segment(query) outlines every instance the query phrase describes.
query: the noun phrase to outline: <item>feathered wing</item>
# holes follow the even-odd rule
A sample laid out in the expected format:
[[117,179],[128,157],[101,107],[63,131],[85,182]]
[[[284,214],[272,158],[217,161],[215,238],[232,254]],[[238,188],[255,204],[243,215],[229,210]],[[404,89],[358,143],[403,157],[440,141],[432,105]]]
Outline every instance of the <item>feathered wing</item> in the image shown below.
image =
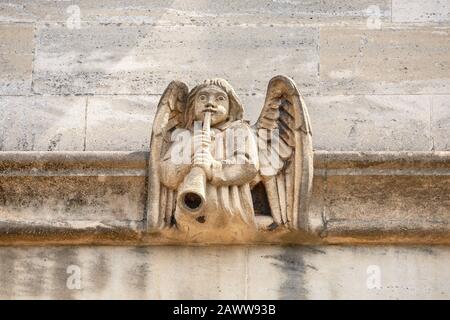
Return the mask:
[[175,209],[175,202],[176,198],[173,191],[161,184],[159,173],[159,164],[162,158],[169,148],[172,132],[183,123],[184,111],[186,106],[188,91],[187,85],[179,81],[172,81],[165,90],[159,102],[153,124],[150,147],[147,210],[147,227],[150,229],[160,229],[170,225],[172,216]]
[[312,187],[313,169],[313,156],[311,130],[310,122],[306,106],[293,81],[285,76],[276,76],[269,81],[265,102],[260,116],[254,127],[258,142],[258,149],[260,165],[259,178],[265,187],[274,222],[293,229],[307,228],[308,219],[307,210]]

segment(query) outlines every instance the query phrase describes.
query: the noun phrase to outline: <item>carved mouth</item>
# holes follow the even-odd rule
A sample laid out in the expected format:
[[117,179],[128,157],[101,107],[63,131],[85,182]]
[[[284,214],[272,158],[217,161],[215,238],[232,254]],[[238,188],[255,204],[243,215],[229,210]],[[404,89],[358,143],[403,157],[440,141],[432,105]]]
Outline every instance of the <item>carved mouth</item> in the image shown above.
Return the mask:
[[209,108],[207,108],[203,110],[203,113],[209,112],[213,113],[217,113],[217,110],[215,109]]

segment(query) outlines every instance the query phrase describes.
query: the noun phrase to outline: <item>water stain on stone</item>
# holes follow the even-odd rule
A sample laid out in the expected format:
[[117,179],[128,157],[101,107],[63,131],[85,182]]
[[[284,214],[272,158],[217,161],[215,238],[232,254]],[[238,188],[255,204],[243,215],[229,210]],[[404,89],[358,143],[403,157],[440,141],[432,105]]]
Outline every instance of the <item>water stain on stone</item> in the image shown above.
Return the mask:
[[89,280],[92,284],[96,291],[98,290],[100,292],[104,290],[107,287],[111,273],[108,267],[108,260],[104,253],[102,248],[87,248],[84,250],[88,250],[92,253],[95,251],[99,257],[93,261],[89,261],[90,265],[88,273],[89,275]]
[[79,290],[75,289],[68,288],[67,282],[71,274],[68,273],[69,267],[73,265],[79,267],[81,271],[81,284],[83,289],[83,269],[78,257],[78,252],[76,248],[72,247],[66,247],[60,248],[52,249],[53,253],[51,257],[53,263],[52,274],[52,281],[51,288],[53,297],[59,299],[75,299]]
[[14,249],[6,248],[0,248],[0,284],[1,282],[0,291],[0,299],[13,299],[15,296],[15,279],[16,277],[15,262],[17,258],[17,255]]
[[306,274],[308,269],[315,271],[319,270],[318,269],[305,261],[305,255],[312,253],[313,254],[326,254],[322,250],[305,247],[285,247],[281,249],[281,253],[277,255],[273,255],[263,256],[273,260],[272,264],[280,269],[280,273],[284,275],[284,281],[280,282],[279,293],[279,299],[287,300],[292,299],[308,299],[308,291],[306,287]]
[[59,133],[58,134],[51,138],[48,146],[47,151],[54,151],[57,147],[61,140],[63,134]]
[[48,281],[50,281],[47,266],[47,259],[42,257],[44,249],[40,248],[17,248],[20,257],[17,261],[16,268],[18,282],[16,288],[17,295],[22,298],[30,297],[41,298],[47,298],[46,293]]
[[436,256],[438,255],[434,249],[435,248],[420,246],[414,246],[410,248],[412,249],[423,253],[426,253],[424,254],[432,256]]
[[149,277],[151,273],[151,269],[150,264],[152,254],[150,248],[144,247],[137,247],[131,249],[135,254],[135,258],[136,262],[128,273],[128,276],[130,280],[130,284],[138,291],[138,293],[142,298],[146,298],[147,294],[147,290]]
[[5,135],[3,131],[1,134],[0,132],[0,151],[4,151],[5,146],[4,145],[5,138],[4,140],[3,136]]

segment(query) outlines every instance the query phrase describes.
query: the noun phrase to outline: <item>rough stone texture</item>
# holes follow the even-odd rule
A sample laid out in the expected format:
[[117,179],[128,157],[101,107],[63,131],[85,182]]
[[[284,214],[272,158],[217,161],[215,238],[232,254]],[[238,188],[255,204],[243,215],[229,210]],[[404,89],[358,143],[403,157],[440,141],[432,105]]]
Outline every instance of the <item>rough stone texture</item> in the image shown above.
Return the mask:
[[[395,95],[374,95],[305,97],[311,119],[313,130],[313,145],[316,150],[346,150],[365,151],[376,150],[381,151],[385,150],[396,151],[408,150],[423,151],[430,151],[432,147],[430,124],[431,96],[411,95],[407,96]],[[449,115],[449,108],[441,113]]]
[[[340,150],[344,151],[375,150],[381,151],[386,150],[400,151],[405,150],[424,151],[433,149],[438,150],[450,150],[448,139],[450,110],[447,104],[449,96],[382,96],[372,95],[368,96],[305,97],[313,127],[313,145],[315,150]],[[153,117],[157,104],[157,97],[144,97],[121,96],[88,98],[93,109],[88,108],[86,150],[103,150],[107,151],[126,150],[131,151],[148,150],[149,136],[148,131],[153,122]],[[16,125],[22,119],[16,110],[0,110],[0,114],[10,114],[4,117],[0,128],[8,128],[9,133],[4,129],[2,136],[4,140],[12,134],[22,136],[18,141],[24,141],[24,136],[42,135],[36,126],[23,126],[24,133],[18,135]],[[253,124],[257,120],[264,100],[263,96],[239,95],[246,108],[246,116]],[[49,148],[50,137],[42,136],[43,144],[33,150],[82,150],[82,140],[84,136],[80,127],[73,136],[74,141],[70,142],[55,149]],[[10,143],[3,142],[3,150],[32,150],[28,141],[24,146],[15,140]],[[0,101],[21,101],[25,107],[33,99],[33,104],[43,105],[42,98],[0,98]],[[65,98],[45,98],[66,103],[69,99]],[[67,115],[60,119],[55,115],[57,120],[63,122],[68,121]],[[336,114],[336,118],[329,118],[330,113]],[[433,100],[432,114],[430,116],[431,100]],[[79,114],[76,118],[84,117],[84,114]],[[79,101],[80,108],[85,102]],[[60,126],[59,130],[67,131]],[[327,130],[319,130],[325,126]]]
[[40,151],[83,150],[84,146],[86,97],[45,97],[41,96],[19,97],[10,97],[0,96],[0,151]]
[[[245,299],[246,274],[245,263],[246,250],[236,250],[219,247],[214,248],[170,247],[115,247],[78,248],[68,247],[66,248],[28,249],[0,248],[1,261],[0,265],[2,286],[0,290],[0,297],[4,299],[19,298],[50,298],[65,299],[70,298],[97,299],[180,299],[194,297],[201,299],[215,297],[219,299]],[[67,268],[70,264],[81,267],[82,283],[82,290],[71,290],[67,288]]]
[[425,22],[440,23],[446,23],[450,22],[450,1],[446,0],[430,0],[426,1],[416,0],[392,0],[392,22],[406,22],[421,23]]
[[444,177],[377,176],[363,177],[359,176],[327,176],[326,206],[324,209],[327,228],[329,233],[346,231],[366,233],[374,233],[382,231],[392,231],[396,232],[407,231],[438,230],[448,228],[448,206],[450,205],[449,188],[450,178]]
[[[279,230],[246,235],[242,238],[218,238],[217,233],[208,238],[208,233],[189,238],[176,230],[160,233],[154,232],[144,239],[134,234],[127,243],[146,243],[151,244],[172,243],[222,243],[341,243],[354,242],[401,243],[449,243],[450,169],[449,153],[411,152],[372,153],[344,152],[315,152],[313,191],[309,213],[309,221],[313,232],[322,238],[308,236],[304,234]],[[54,243],[61,241],[55,232],[64,229],[70,232],[86,231],[71,238],[64,235],[65,243],[79,243],[87,240],[99,244],[106,243],[123,244],[123,236],[117,228],[122,228],[123,232],[134,232],[140,229],[145,218],[146,185],[145,180],[148,153],[144,152],[78,152],[22,153],[6,152],[0,154],[0,208],[2,219],[0,223],[4,243],[40,243],[47,241]],[[119,232],[115,237],[109,238],[108,229]],[[92,230],[96,225],[106,232]],[[14,236],[16,230],[26,233]],[[46,227],[49,233],[40,234]],[[36,231],[29,235],[30,230]]]
[[273,75],[285,73],[294,78],[304,94],[316,93],[318,78],[318,56],[317,52],[318,32],[317,28],[295,28],[283,26],[246,27],[236,26],[211,27],[175,26],[170,27],[99,25],[88,25],[81,29],[69,29],[61,25],[50,24],[39,29],[33,87],[35,91],[44,94],[161,94],[169,82],[175,79],[183,80],[192,86],[210,77],[222,77],[230,81],[237,92],[248,92],[252,93],[265,92],[267,82]]
[[434,149],[439,150],[450,150],[450,96],[434,96],[432,102],[432,112],[431,116],[434,147]]
[[[70,223],[74,221],[116,222],[123,221],[142,221],[144,209],[145,189],[145,177],[123,177],[87,176],[69,177],[57,172],[52,177],[40,176],[2,177],[0,181],[0,200],[1,206],[0,210],[2,222],[7,222],[13,224],[18,222],[30,224],[37,223],[44,226],[65,227],[71,228]],[[82,228],[82,224],[75,228]]]
[[[312,195],[309,208],[308,215],[310,227],[312,231],[319,234],[323,231],[324,227],[323,213],[324,213],[326,194],[326,177],[324,176],[315,175],[313,179],[313,186]],[[318,161],[316,159],[315,163]]]
[[[92,110],[88,110],[87,122],[95,119],[96,127],[87,128],[86,146],[87,150],[143,150],[149,139],[143,134],[148,115],[130,95],[141,95],[135,99],[144,99],[147,94],[160,95],[170,81],[177,78],[192,86],[205,78],[217,76],[229,79],[247,108],[246,117],[254,122],[260,113],[268,80],[276,74],[283,73],[295,79],[300,91],[306,98],[313,123],[315,149],[339,150],[449,150],[444,123],[450,111],[439,106],[449,92],[449,30],[448,1],[418,1],[392,0],[378,0],[334,2],[330,1],[224,1],[170,1],[78,0],[72,1],[4,0],[0,4],[0,95],[27,95],[40,102],[38,95],[58,95],[71,106],[71,95],[92,95]],[[146,120],[139,121],[119,111],[115,101],[123,101],[126,109],[143,115]],[[30,134],[39,137],[43,131],[29,125]],[[80,10],[80,30],[76,26],[77,6]],[[431,115],[427,98],[436,101]],[[64,149],[80,150],[79,144],[67,145]],[[113,131],[126,125],[137,126],[132,129]],[[11,116],[10,122],[18,123],[22,119]],[[103,95],[123,95],[117,100]],[[13,145],[7,149],[27,150]],[[114,111],[117,115],[106,114],[106,109]],[[390,119],[383,123],[383,113]],[[156,107],[151,99],[151,111]],[[58,121],[60,117],[51,117],[52,121]],[[376,133],[381,133],[382,139],[377,139]]]
[[[447,141],[445,118],[450,116],[450,108],[442,105],[449,100],[448,96],[414,95],[339,95],[337,96],[306,96],[305,100],[312,123],[313,133],[313,146],[315,150],[346,151],[400,151],[404,150],[417,151],[431,151],[434,145],[435,150],[450,150]],[[148,150],[149,140],[148,128],[152,126],[154,113],[158,103],[159,96],[125,96],[113,97],[104,96],[96,98],[89,98],[88,115],[87,150],[103,150],[107,151],[130,150]],[[245,108],[245,117],[252,125],[256,122],[261,112],[265,97],[263,93],[253,94],[240,93],[239,96]],[[434,102],[434,112],[430,116],[432,99]],[[95,119],[96,126],[91,128],[92,119]]]
[[34,29],[32,25],[15,24],[7,25],[0,25],[0,95],[26,95],[31,93],[31,86],[32,68],[34,48]]
[[[441,0],[260,1],[216,1],[78,0],[70,1],[0,0],[0,151],[117,150],[146,151],[158,96],[171,80],[177,78],[191,85],[214,75],[229,79],[247,108],[245,117],[255,123],[261,109],[268,80],[280,72],[294,78],[306,100],[313,126],[314,149],[337,150],[411,151],[450,150],[450,71],[449,1]],[[448,248],[432,247],[327,247],[132,247],[0,248],[0,298],[11,298],[403,298],[450,298],[448,271],[450,256]],[[161,234],[142,240],[138,232],[144,223],[146,154],[53,154],[52,161],[46,162],[47,155],[26,153],[4,162],[5,152],[0,153],[0,225],[2,242],[18,244],[35,236],[49,243],[159,243]],[[432,243],[448,239],[449,178],[450,170],[446,153],[332,153],[316,153],[313,197],[309,213],[312,225],[326,243],[346,243],[355,241]],[[83,290],[67,290],[67,265],[81,266]],[[368,266],[380,266],[382,288],[367,290]],[[273,243],[305,242],[282,235]],[[77,11],[80,7],[80,29],[70,29]],[[18,228],[26,232],[16,238],[11,232]],[[132,233],[128,239],[119,230]],[[53,230],[65,230],[50,237]]]
[[345,28],[325,27],[320,29],[320,71],[321,93],[326,94],[441,94],[450,93],[450,57],[448,53],[450,49],[450,33],[448,28],[437,29],[421,27],[413,28],[390,28],[378,30],[372,30],[365,28]]
[[[284,247],[262,247],[92,247],[0,248],[0,298],[5,299],[31,298],[36,299],[161,299],[191,299],[195,298],[242,299],[436,299],[450,299],[448,265],[450,261],[450,250],[445,247]],[[81,289],[69,289],[67,284],[73,274],[69,266],[79,267],[81,277]]]
[[130,2],[125,0],[102,0],[96,1],[84,0],[62,1],[48,0],[45,7],[39,0],[11,0],[0,3],[0,21],[53,21],[66,22],[74,12],[68,7],[76,5],[80,8],[80,19],[84,22],[140,24],[192,24],[196,25],[217,24],[254,24],[289,23],[295,24],[306,23],[314,23],[365,22],[371,11],[366,10],[371,6],[377,5],[379,9],[379,16],[382,21],[388,21],[390,17],[390,1],[386,0],[353,0],[342,3],[337,3],[330,1],[299,1],[239,0],[202,1],[190,0],[171,0],[167,1],[161,0],[152,1],[140,0]]
[[[0,101],[4,107],[0,109],[1,150],[20,150],[24,151],[39,150],[45,151],[60,150],[83,150],[85,106],[88,100],[86,150],[99,151],[144,151],[148,150],[150,136],[149,131],[151,127],[158,102],[159,96],[112,96],[78,97],[50,97],[0,97]],[[414,95],[400,96],[392,95],[346,96],[305,97],[313,127],[313,145],[315,150],[340,150],[344,151],[373,150],[391,150],[396,151],[407,150],[424,151],[432,149],[433,141],[435,150],[450,150],[448,135],[450,108],[447,104],[450,100],[449,96],[420,96]],[[246,108],[246,117],[254,124],[260,113],[264,100],[264,94],[253,95],[239,94]],[[433,100],[432,122],[430,131],[430,118],[431,100]],[[335,118],[329,117],[331,113],[336,114]],[[59,137],[58,143],[52,141]]]
[[86,150],[99,151],[105,150],[112,151],[145,151],[149,149],[150,143],[150,134],[154,116],[158,102],[159,96],[106,96],[104,97],[88,97],[86,144]]
[[424,241],[429,241],[432,236],[444,232],[448,229],[448,206],[450,202],[448,187],[448,161],[442,161],[442,153],[418,152],[413,156],[409,151],[400,153],[319,153],[315,163],[315,174],[325,176],[323,215],[325,228],[323,235],[333,242],[333,236],[341,237],[350,236],[362,236],[374,239],[382,239],[383,235],[396,234],[396,239],[405,238],[412,234],[422,237]]
[[[290,247],[282,248],[272,247],[270,248],[258,248],[249,250],[248,291],[248,299],[412,299],[416,298],[425,299],[445,299],[449,296],[448,279],[445,264],[449,259],[448,248],[412,247],[405,248],[399,247],[296,247]],[[374,268],[378,268],[380,276],[380,286],[374,288],[373,275]]]

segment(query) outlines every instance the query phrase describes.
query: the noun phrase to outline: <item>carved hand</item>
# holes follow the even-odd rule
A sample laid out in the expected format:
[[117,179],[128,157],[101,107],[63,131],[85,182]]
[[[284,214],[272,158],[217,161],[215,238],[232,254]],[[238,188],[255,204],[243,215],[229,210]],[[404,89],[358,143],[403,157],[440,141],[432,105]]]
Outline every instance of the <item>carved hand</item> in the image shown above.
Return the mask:
[[193,155],[194,155],[203,151],[208,150],[209,152],[210,143],[211,145],[211,137],[208,132],[207,132],[203,130],[199,130],[194,132],[193,145],[193,151],[194,151]]
[[209,151],[204,150],[204,151],[199,152],[194,155],[193,166],[195,167],[199,167],[203,169],[209,181],[211,179],[212,173],[212,164],[214,160],[211,155]]
[[211,139],[210,135],[206,132],[202,130],[197,132],[194,136],[194,145],[193,166],[202,168],[206,175],[208,180],[211,180],[212,176],[212,169],[218,166],[220,166],[220,162],[215,160],[211,153],[209,148],[211,143]]

